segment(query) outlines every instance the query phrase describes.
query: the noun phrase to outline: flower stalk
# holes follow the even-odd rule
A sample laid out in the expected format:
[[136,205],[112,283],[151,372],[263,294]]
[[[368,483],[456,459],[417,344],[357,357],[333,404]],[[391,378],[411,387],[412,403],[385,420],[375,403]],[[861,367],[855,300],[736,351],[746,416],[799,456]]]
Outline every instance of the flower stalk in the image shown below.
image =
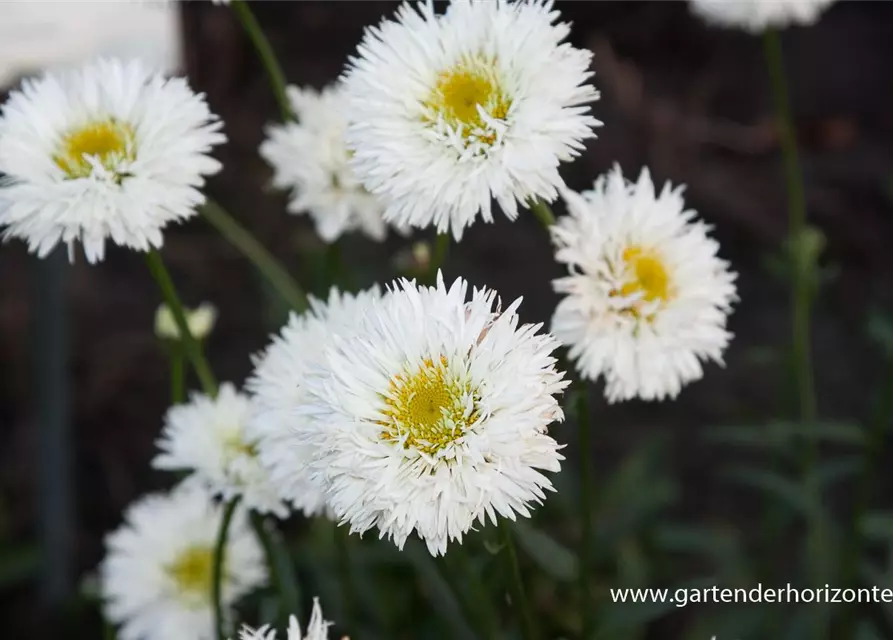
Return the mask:
[[515,546],[508,522],[503,521],[498,528],[500,532],[503,545],[505,558],[511,572],[510,588],[513,606],[517,612],[524,640],[536,640],[537,636],[525,589]]
[[221,600],[222,590],[222,582],[225,570],[225,551],[229,528],[240,498],[236,497],[225,504],[213,554],[211,595],[214,613],[215,628],[218,640],[227,640],[228,636],[226,628],[226,623]]
[[194,369],[204,391],[209,397],[215,397],[217,393],[217,383],[209,365],[203,354],[199,344],[190,331],[185,311],[169,273],[166,268],[160,255],[156,249],[151,249],[146,255],[147,265],[160,290],[165,301],[172,313],[180,334],[180,339],[182,346]]
[[250,515],[251,524],[264,550],[272,579],[280,597],[280,622],[287,625],[288,615],[299,610],[300,604],[296,578],[287,547],[283,543],[280,533],[275,528],[271,522],[253,510]]
[[285,76],[270,43],[249,6],[244,0],[232,0],[230,5],[256,50],[265,69],[273,92],[284,121],[294,120],[295,116],[287,97]]
[[543,200],[538,198],[530,203],[530,208],[532,212],[543,225],[547,229],[556,222],[555,216],[549,204]]
[[[811,231],[807,224],[806,200],[790,103],[780,33],[769,27],[764,34],[764,46],[774,107],[776,112],[787,187],[789,220],[788,243],[791,284],[792,355],[796,388],[798,420],[807,432],[801,462],[804,487],[810,503],[809,529],[807,539],[807,553],[812,562],[813,579],[820,585],[827,579],[827,526],[822,515],[822,496],[818,476],[814,471],[818,463],[818,441],[811,427],[815,424],[817,410],[811,356],[811,304],[813,280],[817,250],[810,248]],[[815,619],[817,638],[827,638],[827,614],[820,613]]]
[[426,282],[432,284],[436,282],[437,274],[444,264],[449,251],[451,239],[449,233],[438,233],[435,242],[435,246],[426,277]]
[[341,586],[345,614],[348,628],[352,631],[353,637],[356,638],[358,633],[357,619],[356,596],[350,566],[349,530],[347,526],[343,528],[333,521],[332,525],[334,537],[339,579]]
[[280,297],[294,310],[301,312],[307,309],[307,298],[303,290],[276,259],[252,234],[240,224],[221,206],[209,198],[200,211],[205,218],[235,247],[251,262],[267,280]]
[[185,396],[185,363],[182,350],[178,345],[169,351],[170,374],[171,388],[171,401],[174,405],[183,403]]

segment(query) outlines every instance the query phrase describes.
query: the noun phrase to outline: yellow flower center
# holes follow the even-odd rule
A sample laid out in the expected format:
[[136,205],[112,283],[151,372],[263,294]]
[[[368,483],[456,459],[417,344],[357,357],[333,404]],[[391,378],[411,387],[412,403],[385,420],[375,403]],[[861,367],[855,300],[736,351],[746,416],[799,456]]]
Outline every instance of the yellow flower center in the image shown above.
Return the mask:
[[473,136],[491,145],[495,140],[495,134],[489,130],[479,111],[479,106],[491,117],[498,120],[505,120],[512,102],[501,86],[497,74],[495,61],[481,56],[461,60],[457,65],[440,73],[434,87],[424,105],[429,112],[425,119],[434,123],[440,115],[448,125],[457,130],[461,128],[462,136],[467,139]]
[[386,418],[379,423],[383,426],[382,438],[390,442],[402,442],[405,448],[414,448],[428,455],[433,455],[462,436],[478,417],[476,393],[466,376],[452,371],[446,358],[442,356],[437,360],[426,359],[417,370],[407,375],[397,374],[391,379],[389,391],[383,398],[386,407],[382,413]]
[[636,246],[631,246],[624,250],[623,258],[631,278],[621,289],[622,295],[627,296],[641,292],[644,300],[648,302],[656,300],[667,301],[670,297],[670,280],[669,275],[658,254],[652,251],[646,251]]
[[210,597],[213,559],[212,548],[203,546],[192,546],[184,550],[166,569],[167,574],[174,582],[179,592],[185,596],[202,600]]
[[72,130],[65,134],[53,159],[57,166],[63,170],[69,179],[83,178],[91,175],[93,168],[90,158],[110,171],[115,171],[119,163],[124,160],[131,161],[135,160],[134,135],[132,127],[113,118],[97,120]]
[[243,437],[242,429],[235,429],[225,435],[222,443],[225,454],[230,460],[240,456],[256,457],[258,453],[256,443],[246,441]]

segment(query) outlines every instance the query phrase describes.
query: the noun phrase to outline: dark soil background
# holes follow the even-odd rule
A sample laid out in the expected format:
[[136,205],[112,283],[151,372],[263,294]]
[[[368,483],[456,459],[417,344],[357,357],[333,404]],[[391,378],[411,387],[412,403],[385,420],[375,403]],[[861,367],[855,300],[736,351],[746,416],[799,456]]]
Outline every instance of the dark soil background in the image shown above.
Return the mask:
[[[780,250],[786,233],[786,199],[760,37],[702,26],[683,2],[559,2],[564,17],[574,23],[573,44],[594,50],[595,82],[603,93],[594,113],[605,124],[582,158],[563,171],[570,186],[582,189],[616,161],[631,175],[649,165],[656,182],[686,183],[688,204],[715,226],[723,254],[739,273],[740,302],[730,322],[736,336],[723,368],[711,367],[673,403],[602,405],[595,407],[597,477],[609,473],[615,461],[652,432],[665,432],[672,446],[674,471],[682,487],[682,512],[694,518],[747,520],[757,504],[729,504],[714,476],[724,461],[704,445],[701,434],[715,424],[762,422],[789,410],[780,399],[787,384],[783,353],[790,331],[786,283],[767,266]],[[880,368],[880,357],[864,330],[871,309],[893,309],[893,215],[893,2],[840,2],[814,28],[788,30],[783,36],[811,219],[828,238],[822,262],[836,271],[823,287],[815,312],[814,349],[820,411],[825,418],[864,418]],[[78,574],[93,569],[101,557],[101,536],[119,523],[121,510],[140,494],[167,481],[147,468],[169,397],[166,362],[151,329],[159,296],[140,255],[112,247],[105,262],[93,267],[80,260],[67,271],[76,527],[69,539]],[[307,219],[284,214],[285,196],[269,192],[269,171],[257,154],[263,128],[277,113],[263,68],[231,12],[202,2],[182,5],[186,70],[195,89],[206,92],[213,109],[225,120],[229,142],[219,153],[226,169],[211,180],[208,192],[227,207],[307,284],[304,255],[320,251]],[[20,242],[10,242],[0,252],[0,541],[17,543],[34,539],[40,494],[36,482],[38,434],[32,378],[32,259]],[[270,331],[269,304],[250,265],[199,218],[167,233],[164,254],[187,303],[209,300],[219,307],[220,319],[207,348],[219,379],[242,382],[251,369],[248,355],[263,347]],[[335,79],[367,26],[393,10],[396,2],[251,2],[281,60],[290,83],[320,86]],[[531,215],[514,223],[476,224],[450,253],[445,273],[496,288],[506,300],[523,295],[522,316],[529,321],[547,321],[556,302],[549,280],[560,274],[545,234]],[[379,247],[352,237],[342,247],[359,285],[387,278],[392,258],[407,242],[394,237]],[[33,583],[0,591],[2,618],[12,637],[35,637],[40,628]],[[573,444],[572,429],[558,427],[557,438]],[[889,498],[889,475],[877,487]]]

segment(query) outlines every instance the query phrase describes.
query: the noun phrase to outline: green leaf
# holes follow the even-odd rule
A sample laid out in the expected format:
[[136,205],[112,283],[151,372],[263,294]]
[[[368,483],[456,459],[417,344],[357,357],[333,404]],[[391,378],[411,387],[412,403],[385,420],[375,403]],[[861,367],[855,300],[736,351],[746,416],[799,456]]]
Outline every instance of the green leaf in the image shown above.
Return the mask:
[[893,512],[879,511],[874,511],[863,516],[859,524],[859,530],[861,534],[870,540],[876,542],[893,542]]
[[653,540],[658,547],[672,553],[686,553],[711,558],[716,561],[723,560],[727,561],[741,558],[742,550],[740,538],[734,530],[713,528],[670,522],[656,525],[653,535]]
[[518,544],[527,555],[546,573],[560,581],[574,581],[579,573],[579,565],[576,555],[549,535],[534,528],[525,522],[517,521],[513,527]]
[[675,502],[679,491],[672,479],[658,473],[656,460],[661,444],[655,440],[648,443],[627,457],[616,472],[607,479],[601,492],[597,510],[594,515],[594,534],[602,549],[611,554],[617,541],[627,537],[645,521]]
[[719,426],[709,429],[706,434],[707,439],[719,443],[756,449],[791,449],[792,441],[799,438],[804,440],[813,438],[820,442],[843,445],[862,446],[867,442],[864,429],[857,424],[844,422],[821,422],[805,425],[795,423],[778,421],[762,425]]
[[830,487],[839,482],[855,474],[862,469],[864,462],[863,458],[856,456],[848,456],[827,461],[819,465],[813,472],[817,478],[819,486],[823,488]]
[[725,470],[720,473],[722,477],[733,482],[756,489],[771,496],[807,517],[814,515],[811,504],[800,485],[776,472],[764,469],[745,467],[737,467]]

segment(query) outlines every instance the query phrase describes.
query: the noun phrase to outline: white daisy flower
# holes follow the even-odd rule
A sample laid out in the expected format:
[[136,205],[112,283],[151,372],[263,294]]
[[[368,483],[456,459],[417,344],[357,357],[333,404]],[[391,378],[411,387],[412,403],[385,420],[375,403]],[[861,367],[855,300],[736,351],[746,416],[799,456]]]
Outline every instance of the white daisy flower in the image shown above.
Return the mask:
[[203,95],[194,93],[183,78],[166,79],[137,63],[103,60],[68,73],[48,73],[38,79],[25,81],[20,90],[13,91],[0,112],[0,174],[6,174],[0,183],[0,227],[6,226],[4,237],[22,238],[42,258],[61,241],[67,244],[72,260],[76,241],[82,243],[88,261],[92,263],[104,258],[106,240],[140,251],[163,245],[162,229],[170,222],[189,218],[205,199],[200,190],[204,183],[203,176],[217,172],[221,165],[208,155],[212,146],[225,141],[220,122],[209,110]]
[[345,143],[346,120],[343,111],[344,102],[343,89],[339,86],[330,86],[319,92],[311,88],[300,89],[291,85],[287,90],[288,98],[299,121],[268,126],[266,140],[260,145],[260,155],[274,168],[273,183],[275,187],[293,191],[287,210],[293,213],[309,213],[314,221],[317,233],[325,241],[331,243],[347,231],[359,230],[377,242],[385,239],[388,225],[383,218],[384,207],[378,198],[366,191],[356,178],[349,162],[349,152]]
[[[127,509],[122,526],[106,538],[107,555],[99,568],[105,618],[119,626],[118,637],[122,640],[215,640],[211,595],[213,554],[223,509],[213,502],[208,493],[195,486],[181,485],[168,494],[152,494],[144,497]],[[266,582],[267,576],[262,549],[248,526],[244,511],[238,508],[232,520],[224,553],[224,567],[221,596],[224,609],[227,613],[238,599]]]
[[595,180],[594,189],[580,194],[567,190],[564,195],[570,215],[562,217],[552,228],[557,260],[567,265],[570,275],[553,281],[555,290],[568,295],[559,303],[552,320],[551,332],[566,345],[583,378],[595,380],[604,375],[608,401],[627,400],[637,396],[646,400],[675,397],[686,383],[702,378],[702,359],[722,363],[722,355],[732,335],[726,329],[726,319],[737,293],[728,263],[717,257],[718,243],[707,235],[710,227],[695,219],[695,212],[685,209],[680,187],[672,190],[668,183],[657,196],[648,170],[643,170],[636,184],[626,182],[619,167]]
[[552,485],[542,471],[557,472],[560,468],[560,447],[546,431],[549,424],[564,418],[555,396],[567,386],[550,353],[559,345],[550,335],[536,334],[541,325],[519,325],[517,300],[502,312],[496,306],[496,293],[486,289],[474,290],[471,301],[466,301],[467,283],[459,278],[448,290],[439,275],[437,287],[422,287],[404,280],[380,302],[370,305],[355,334],[332,341],[318,377],[309,379],[310,394],[300,411],[313,417],[307,439],[317,448],[311,464],[314,479],[324,488],[334,514],[360,533],[376,526],[400,548],[415,530],[433,555],[445,554],[448,541],[461,539],[477,520],[530,516],[529,504],[541,502]]
[[281,518],[288,516],[288,509],[281,500],[258,456],[256,440],[249,435],[247,427],[250,415],[250,400],[248,396],[238,392],[232,384],[224,383],[220,387],[217,397],[213,398],[194,392],[188,404],[174,406],[168,410],[161,436],[157,442],[160,452],[153,461],[153,467],[160,469],[193,472],[191,479],[201,484],[214,495],[221,495],[227,500],[241,495],[244,505],[261,513],[272,513]]
[[436,16],[431,2],[400,7],[396,20],[385,20],[377,27],[368,29],[344,76],[348,114],[347,146],[355,152],[351,162],[364,186],[386,203],[386,219],[417,227],[435,226],[441,234],[451,230],[457,241],[479,213],[485,221],[492,222],[491,200],[495,199],[509,220],[517,217],[518,207],[537,197],[552,202],[563,183],[557,167],[577,156],[599,122],[590,116],[586,104],[599,98],[595,89],[588,84],[591,53],[563,42],[571,30],[566,23],[554,23],[560,17],[550,1],[453,0],[445,14]]
[[308,417],[299,410],[306,402],[308,376],[320,365],[327,345],[357,322],[371,302],[380,299],[379,289],[374,288],[354,295],[332,289],[327,302],[310,298],[310,309],[302,315],[292,314],[287,324],[264,352],[254,359],[255,369],[245,386],[253,395],[254,413],[249,426],[251,435],[257,439],[257,451],[280,495],[308,516],[325,512],[325,498],[320,489],[309,477],[307,465],[312,451],[303,438]]
[[834,0],[691,0],[691,5],[694,12],[706,22],[722,27],[738,28],[754,33],[759,33],[769,28],[782,28],[792,25],[809,25],[814,23],[820,15]]
[[[193,309],[185,309],[187,324],[191,335],[198,340],[206,338],[211,332],[216,322],[217,310],[215,306],[206,302]],[[180,333],[171,309],[164,302],[156,309],[154,328],[157,337],[169,340],[180,340]]]
[[[287,640],[328,640],[328,628],[333,623],[323,620],[322,611],[317,598],[314,598],[312,611],[306,635],[302,635],[300,626],[295,616],[290,616],[287,634]],[[269,624],[254,630],[246,625],[240,632],[239,640],[276,640],[276,632]]]

